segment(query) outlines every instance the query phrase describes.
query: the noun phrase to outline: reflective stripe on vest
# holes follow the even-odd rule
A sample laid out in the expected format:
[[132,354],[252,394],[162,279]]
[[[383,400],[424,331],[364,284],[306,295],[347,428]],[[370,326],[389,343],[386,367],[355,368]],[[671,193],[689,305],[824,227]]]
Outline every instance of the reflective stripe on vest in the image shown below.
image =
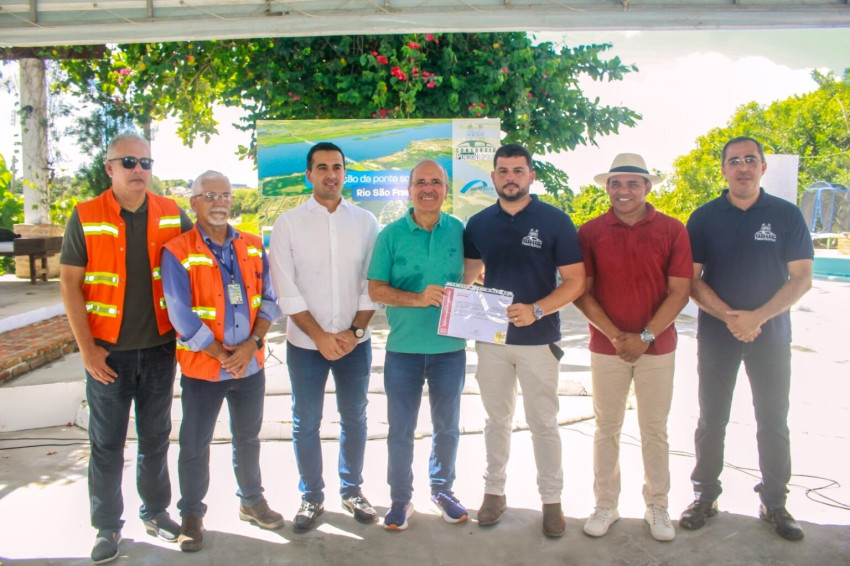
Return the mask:
[[161,268],[160,266],[156,266],[152,271],[152,278],[155,280],[160,280],[161,278]]
[[181,223],[179,215],[175,216],[164,216],[160,218],[159,223],[159,228],[162,229],[162,228],[177,227],[177,228],[181,227]]
[[209,257],[202,254],[189,254],[186,259],[181,262],[181,265],[188,271],[190,271],[193,265],[203,265],[211,267],[214,265],[212,258]]
[[262,250],[261,250],[254,246],[249,246],[246,247],[246,248],[248,256],[262,257]]
[[255,295],[251,297],[251,299],[250,304],[251,308],[258,308],[261,306],[262,302],[262,296],[260,295]]
[[118,227],[113,224],[107,223],[82,223],[82,228],[85,235],[110,235],[114,237],[119,237],[119,232]]
[[198,315],[200,319],[215,320],[216,318],[216,311],[215,307],[193,306],[192,311]]
[[86,302],[86,309],[88,313],[95,315],[113,318],[117,316],[118,310],[117,306],[94,302]]
[[84,283],[91,285],[100,284],[112,286],[117,286],[119,283],[119,275],[114,273],[102,272],[86,272],[84,276]]

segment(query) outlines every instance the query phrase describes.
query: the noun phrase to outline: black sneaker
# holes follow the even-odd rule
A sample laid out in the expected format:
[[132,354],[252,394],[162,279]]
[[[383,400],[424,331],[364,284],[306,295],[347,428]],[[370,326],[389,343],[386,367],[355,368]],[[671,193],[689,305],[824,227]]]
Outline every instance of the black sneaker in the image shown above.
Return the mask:
[[305,531],[314,527],[316,522],[316,518],[324,512],[324,505],[307,500],[303,500],[293,522],[294,529],[300,531]]
[[96,541],[91,553],[91,559],[94,564],[101,564],[109,562],[115,559],[119,556],[119,544],[121,540],[121,535],[120,531],[110,530],[99,530]]
[[144,525],[147,533],[160,539],[167,542],[177,542],[181,526],[171,519],[167,512],[161,512],[152,519],[142,519]]
[[371,523],[378,519],[378,515],[376,511],[361,493],[352,496],[342,498],[342,507],[352,514],[357,521],[364,523]]
[[804,532],[790,513],[783,507],[772,509],[768,509],[762,504],[760,506],[759,515],[761,519],[774,525],[776,534],[787,540],[794,541],[802,540],[804,537]]
[[704,526],[706,518],[712,517],[716,515],[718,511],[718,506],[717,501],[708,502],[697,499],[692,502],[680,516],[679,525],[684,528],[694,530],[698,529]]

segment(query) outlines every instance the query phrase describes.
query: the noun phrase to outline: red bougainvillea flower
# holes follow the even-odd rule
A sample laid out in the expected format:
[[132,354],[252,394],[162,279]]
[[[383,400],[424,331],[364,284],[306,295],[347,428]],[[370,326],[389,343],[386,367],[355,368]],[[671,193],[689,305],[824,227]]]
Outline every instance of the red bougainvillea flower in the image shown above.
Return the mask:
[[417,50],[421,49],[421,45],[415,42],[408,42],[407,45],[409,48]]
[[380,55],[377,55],[376,58],[377,62],[383,65],[387,65],[388,63],[388,58],[384,56]]
[[426,34],[425,38],[427,42],[428,40],[429,42],[434,40],[434,38],[433,34]]

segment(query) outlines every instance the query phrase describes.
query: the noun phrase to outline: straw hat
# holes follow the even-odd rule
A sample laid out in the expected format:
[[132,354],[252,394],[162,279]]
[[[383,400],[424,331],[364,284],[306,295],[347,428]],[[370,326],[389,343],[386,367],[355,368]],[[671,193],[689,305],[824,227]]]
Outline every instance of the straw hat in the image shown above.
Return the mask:
[[604,187],[607,183],[608,179],[617,175],[626,174],[633,174],[641,176],[648,180],[654,185],[662,181],[663,177],[650,174],[647,168],[644,160],[640,155],[632,153],[621,153],[615,157],[609,172],[599,174],[594,177],[594,181]]

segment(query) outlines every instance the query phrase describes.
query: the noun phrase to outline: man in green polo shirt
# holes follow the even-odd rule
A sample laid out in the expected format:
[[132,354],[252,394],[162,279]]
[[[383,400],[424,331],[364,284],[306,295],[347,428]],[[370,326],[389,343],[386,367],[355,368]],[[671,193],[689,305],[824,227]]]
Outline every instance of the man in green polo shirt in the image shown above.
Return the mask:
[[392,505],[384,520],[385,529],[405,530],[412,512],[412,467],[415,432],[424,382],[428,382],[433,437],[429,473],[432,502],[448,523],[460,523],[468,518],[467,510],[452,493],[459,436],[459,412],[466,367],[465,340],[437,334],[441,307],[447,282],[460,282],[463,274],[463,226],[459,220],[440,210],[449,189],[446,171],[435,161],[427,160],[420,163],[411,171],[408,190],[412,207],[405,216],[387,226],[379,233],[368,272],[369,290],[372,300],[385,305],[390,329],[386,347],[384,382],[388,405],[388,482],[391,488]]

